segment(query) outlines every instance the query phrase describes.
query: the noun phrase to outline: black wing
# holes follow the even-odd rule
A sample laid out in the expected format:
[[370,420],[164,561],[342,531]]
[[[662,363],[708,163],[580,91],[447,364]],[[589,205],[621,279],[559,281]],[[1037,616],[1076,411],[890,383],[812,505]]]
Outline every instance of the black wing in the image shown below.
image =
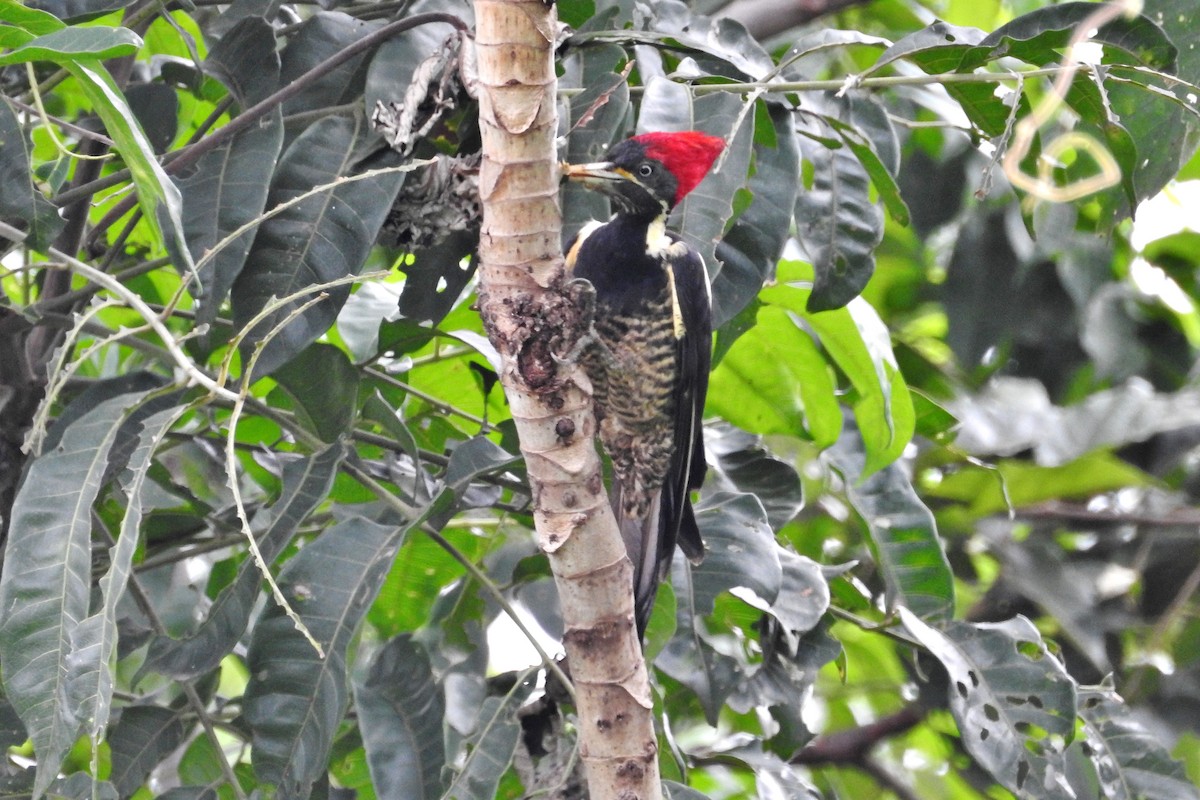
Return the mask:
[[701,488],[706,472],[702,424],[711,360],[712,334],[711,300],[705,268],[698,253],[688,246],[686,252],[669,259],[674,278],[675,293],[684,333],[676,342],[678,377],[673,433],[674,453],[670,470],[664,483],[660,516],[661,537],[658,568],[661,579],[668,573],[676,542],[692,562],[698,562],[704,556],[704,547],[690,501],[690,491]]

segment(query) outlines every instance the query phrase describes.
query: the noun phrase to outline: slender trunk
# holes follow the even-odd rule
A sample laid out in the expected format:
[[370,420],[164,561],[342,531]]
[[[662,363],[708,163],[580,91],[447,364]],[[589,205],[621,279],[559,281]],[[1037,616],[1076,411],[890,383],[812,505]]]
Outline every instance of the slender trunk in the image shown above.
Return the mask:
[[578,365],[561,363],[554,354],[568,351],[582,324],[579,308],[563,290],[559,182],[555,148],[557,128],[554,47],[557,25],[554,6],[538,0],[476,0],[478,79],[483,155],[480,178],[483,218],[480,246],[480,307],[486,328],[504,363],[501,376],[518,431],[531,482],[538,539],[549,558],[559,591],[566,631],[564,639],[576,695],[581,752],[592,800],[652,800],[660,797],[657,750],[646,667],[633,623],[632,570],[607,500],[594,442],[595,428],[590,385]]

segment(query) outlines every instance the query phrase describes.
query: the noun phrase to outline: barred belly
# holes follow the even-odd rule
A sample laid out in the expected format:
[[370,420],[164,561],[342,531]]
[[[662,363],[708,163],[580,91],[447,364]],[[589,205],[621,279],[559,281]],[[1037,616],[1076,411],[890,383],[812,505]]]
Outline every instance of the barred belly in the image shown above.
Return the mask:
[[598,344],[584,357],[584,365],[594,386],[601,441],[612,462],[615,479],[620,484],[621,512],[627,517],[645,519],[669,469],[674,448],[673,426],[677,364],[676,342],[669,295],[665,292],[660,296],[646,299],[639,307],[619,314],[598,310],[595,323]]

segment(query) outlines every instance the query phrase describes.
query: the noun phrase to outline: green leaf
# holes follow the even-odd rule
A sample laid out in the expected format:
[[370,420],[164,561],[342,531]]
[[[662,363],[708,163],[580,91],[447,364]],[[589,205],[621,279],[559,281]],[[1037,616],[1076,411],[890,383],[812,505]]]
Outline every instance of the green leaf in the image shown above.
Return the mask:
[[954,607],[954,589],[953,576],[932,514],[915,492],[904,470],[893,463],[868,477],[864,476],[866,459],[861,438],[854,429],[848,428],[836,444],[823,455],[843,477],[847,497],[866,523],[885,584],[888,607],[905,606],[922,619],[945,620],[951,617]]
[[777,530],[792,520],[804,505],[803,488],[797,471],[792,465],[775,457],[763,447],[760,438],[726,424],[706,425],[705,436],[706,451],[710,454],[710,465],[713,483],[731,491],[751,493],[758,497],[768,515],[768,523],[773,530]]
[[[969,70],[1000,57],[1014,57],[1038,66],[1058,62],[1062,57],[1060,50],[1066,46],[1080,24],[1097,10],[1093,3],[1069,2],[1034,10],[1002,26],[982,40],[977,51],[961,65],[960,70]],[[1120,16],[1098,29],[1089,39],[1125,51],[1147,66],[1173,72],[1178,51],[1159,26],[1140,14],[1131,20]]]
[[1135,716],[1131,708],[1108,686],[1080,688],[1078,692],[1078,710],[1086,740],[1084,751],[1095,766],[1105,800],[1139,800],[1143,798],[1168,800],[1200,800],[1200,789],[1190,781],[1183,765],[1172,759],[1166,748]]
[[775,306],[765,306],[759,309],[756,324],[736,341],[711,375],[707,408],[731,423],[753,433],[768,434],[806,435],[822,448],[835,442],[842,426],[842,414],[837,402],[834,382],[828,363],[812,338],[785,309]]
[[101,119],[118,152],[130,170],[142,211],[162,241],[168,253],[181,270],[190,270],[194,267],[186,243],[182,219],[182,203],[179,191],[160,166],[151,146],[123,95],[102,63],[97,58],[74,58],[61,64],[76,78],[96,113]]
[[184,408],[174,407],[159,411],[142,422],[137,446],[120,481],[126,505],[117,542],[109,551],[109,569],[100,579],[101,607],[69,630],[70,652],[67,659],[69,698],[75,713],[84,723],[85,731],[92,739],[93,752],[97,752],[109,721],[115,677],[118,638],[117,615],[118,605],[124,597],[138,547],[143,516],[142,493],[155,451],[169,430],[182,415]]
[[[382,21],[362,21],[339,11],[325,11],[321,10],[305,20],[297,32],[290,37],[282,55],[281,85],[288,85],[336,53],[382,26]],[[351,59],[307,86],[297,94],[287,99],[281,108],[284,115],[315,110],[346,103],[362,96],[365,82],[365,71],[361,68],[370,53],[364,53]]]
[[1121,488],[1147,485],[1151,480],[1149,476],[1110,453],[1101,451],[1091,453],[1060,466],[1044,467],[1017,460],[1002,460],[989,469],[967,466],[944,477],[939,483],[924,490],[931,496],[964,502],[971,516],[980,517],[1053,499],[1084,498]]
[[1064,772],[1063,751],[1074,735],[1076,694],[1074,681],[1048,649],[1033,624],[1020,616],[1002,623],[986,624],[951,623],[943,630],[935,630],[902,607],[900,616],[906,629],[939,660],[948,673],[950,706],[966,749],[996,780],[1020,797],[1036,797],[1048,800],[1075,800]]
[[[356,274],[362,266],[379,229],[403,181],[404,173],[390,172],[323,190],[263,222],[242,270],[234,284],[232,295],[235,329],[243,329],[272,300],[309,287]],[[267,204],[271,208],[341,178],[361,172],[358,150],[366,135],[362,120],[330,117],[313,124],[287,149],[275,171]],[[257,363],[256,376],[269,373],[287,361],[331,327],[351,288],[344,284],[324,290],[327,297],[303,311],[266,343]],[[249,348],[312,298],[303,295],[284,304],[255,327],[244,344],[243,363],[248,363]]]
[[768,610],[786,630],[794,634],[805,633],[814,629],[820,622],[829,607],[831,598],[829,586],[820,565],[811,559],[780,548],[778,552],[783,570],[780,591]]
[[128,29],[103,26],[63,28],[38,36],[0,56],[0,66],[36,61],[50,61],[68,66],[75,60],[86,61],[115,58],[134,54],[142,45],[141,38]]
[[117,722],[113,727],[107,739],[111,754],[112,763],[110,779],[122,798],[128,797],[144,784],[150,773],[184,741],[185,729],[177,711],[157,706],[135,705],[123,709]]
[[[206,260],[199,260],[222,240],[264,212],[270,182],[283,142],[282,113],[278,108],[250,127],[201,157],[191,174],[179,180],[183,201],[185,234],[191,253],[198,262],[198,286],[193,290],[198,302],[198,324],[211,323],[243,266],[257,230],[249,229]],[[223,81],[244,108],[266,97],[279,86],[280,63],[272,27],[261,17],[249,17],[238,24],[213,47],[204,65]]]
[[367,673],[355,677],[353,687],[360,728],[375,791],[379,797],[410,798],[414,800],[436,800],[442,796],[441,772],[446,763],[443,736],[445,701],[425,650],[406,635],[401,635],[387,643],[375,656]]
[[879,72],[884,67],[902,59],[911,60],[929,74],[957,72],[965,56],[986,37],[986,33],[978,28],[958,26],[938,20],[924,28],[905,35],[882,53],[865,75],[871,75]]
[[326,442],[333,442],[352,428],[358,409],[359,373],[343,351],[332,345],[317,342],[313,344],[275,371],[274,377],[278,382],[279,388],[289,394],[294,408],[302,424]]
[[901,225],[908,226],[911,216],[896,182],[896,176],[899,170],[899,146],[895,132],[884,108],[872,96],[849,93],[837,99],[840,117],[826,117],[825,119],[855,156],[866,171],[892,219]]
[[30,33],[35,36],[47,34],[67,27],[59,18],[44,10],[29,7],[21,3],[10,0],[3,0],[0,4],[0,21]]
[[[237,577],[218,594],[205,618],[194,632],[180,640],[158,635],[151,640],[142,671],[151,671],[185,680],[191,679],[216,669],[225,655],[232,651],[246,629],[262,580],[258,566],[250,559],[245,559],[239,567]],[[331,445],[308,458],[286,461],[283,467],[281,497],[270,507],[271,523],[258,539],[259,549],[266,563],[271,564],[290,542],[299,526],[327,497],[345,453],[343,446]]]
[[736,690],[739,675],[737,662],[712,646],[708,639],[706,622],[695,607],[692,588],[692,569],[685,559],[676,558],[672,564],[671,580],[677,600],[676,611],[676,633],[668,642],[655,661],[657,668],[690,689],[698,699],[709,724],[715,725],[727,698]]
[[[600,160],[610,145],[619,139],[625,126],[630,104],[628,82],[617,70],[618,64],[628,58],[624,50],[616,45],[605,44],[585,48],[564,61],[565,72],[559,86],[583,88],[582,92],[569,100],[571,133],[567,145],[566,160],[570,163],[586,163]],[[603,194],[587,189],[579,183],[568,181],[563,188],[563,229],[565,238],[573,236],[590,220],[604,220],[610,216],[608,201]]]
[[489,697],[484,700],[475,732],[470,739],[465,763],[444,795],[445,800],[494,800],[500,780],[511,763],[521,732],[517,711],[529,694],[532,686],[525,682],[519,682],[504,698]]
[[[723,326],[750,303],[774,270],[788,236],[800,181],[799,146],[790,111],[759,101],[756,106],[755,137],[752,154],[754,169],[746,188],[753,196],[751,203],[736,219],[716,247],[716,261],[710,263],[715,327]],[[765,134],[770,134],[770,145],[758,140]]]
[[835,139],[836,133],[821,114],[801,112],[797,117],[797,129],[801,136],[801,151],[813,168],[812,186],[798,193],[795,212],[798,236],[817,273],[808,309],[814,312],[840,308],[860,293],[870,279],[875,267],[874,252],[883,235],[882,211],[872,202],[870,195],[870,176],[854,153]]
[[[774,602],[780,589],[782,574],[778,548],[761,502],[754,495],[719,492],[705,498],[696,509],[697,524],[703,532],[706,551],[703,563],[687,568],[687,581],[675,585],[677,602],[681,608],[687,606],[689,616],[707,616],[713,612],[716,597],[723,592],[735,589],[748,589],[768,605]],[[679,629],[684,630],[682,620]]]
[[70,660],[73,654],[72,631],[88,615],[91,578],[91,508],[99,493],[110,451],[131,399],[124,394],[96,405],[63,432],[58,447],[31,461],[14,503],[0,584],[0,608],[7,609],[0,627],[0,659],[6,695],[26,725],[39,761],[34,794],[41,795],[56,777],[63,758],[79,734],[81,723],[70,700]]
[[332,741],[347,707],[346,660],[350,641],[375,596],[407,528],[381,525],[354,515],[327,530],[288,561],[278,578],[281,590],[325,652],[322,658],[277,604],[268,606],[254,628],[246,661],[251,677],[244,694],[244,717],[252,732],[252,762],[259,781],[274,785],[283,796],[307,797],[317,779],[326,773]]
[[66,222],[59,216],[57,209],[40,191],[33,179],[28,141],[12,106],[6,100],[0,104],[0,220],[24,222],[28,233],[27,243],[32,249],[45,252]]

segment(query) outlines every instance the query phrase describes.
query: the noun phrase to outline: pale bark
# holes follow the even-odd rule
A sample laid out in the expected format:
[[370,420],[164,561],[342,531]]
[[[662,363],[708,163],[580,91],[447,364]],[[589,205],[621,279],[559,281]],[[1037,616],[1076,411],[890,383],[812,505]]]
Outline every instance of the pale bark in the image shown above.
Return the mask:
[[480,308],[487,331],[503,360],[501,378],[514,417],[530,477],[538,539],[549,558],[559,591],[565,628],[564,642],[576,695],[581,753],[592,800],[650,800],[661,796],[648,678],[633,620],[632,569],[608,504],[594,442],[595,428],[590,385],[578,365],[560,363],[554,354],[567,352],[581,329],[580,311],[563,290],[558,168],[555,149],[557,128],[553,45],[557,27],[554,7],[539,0],[476,0],[478,85],[483,153],[480,175],[483,220],[480,245]]

